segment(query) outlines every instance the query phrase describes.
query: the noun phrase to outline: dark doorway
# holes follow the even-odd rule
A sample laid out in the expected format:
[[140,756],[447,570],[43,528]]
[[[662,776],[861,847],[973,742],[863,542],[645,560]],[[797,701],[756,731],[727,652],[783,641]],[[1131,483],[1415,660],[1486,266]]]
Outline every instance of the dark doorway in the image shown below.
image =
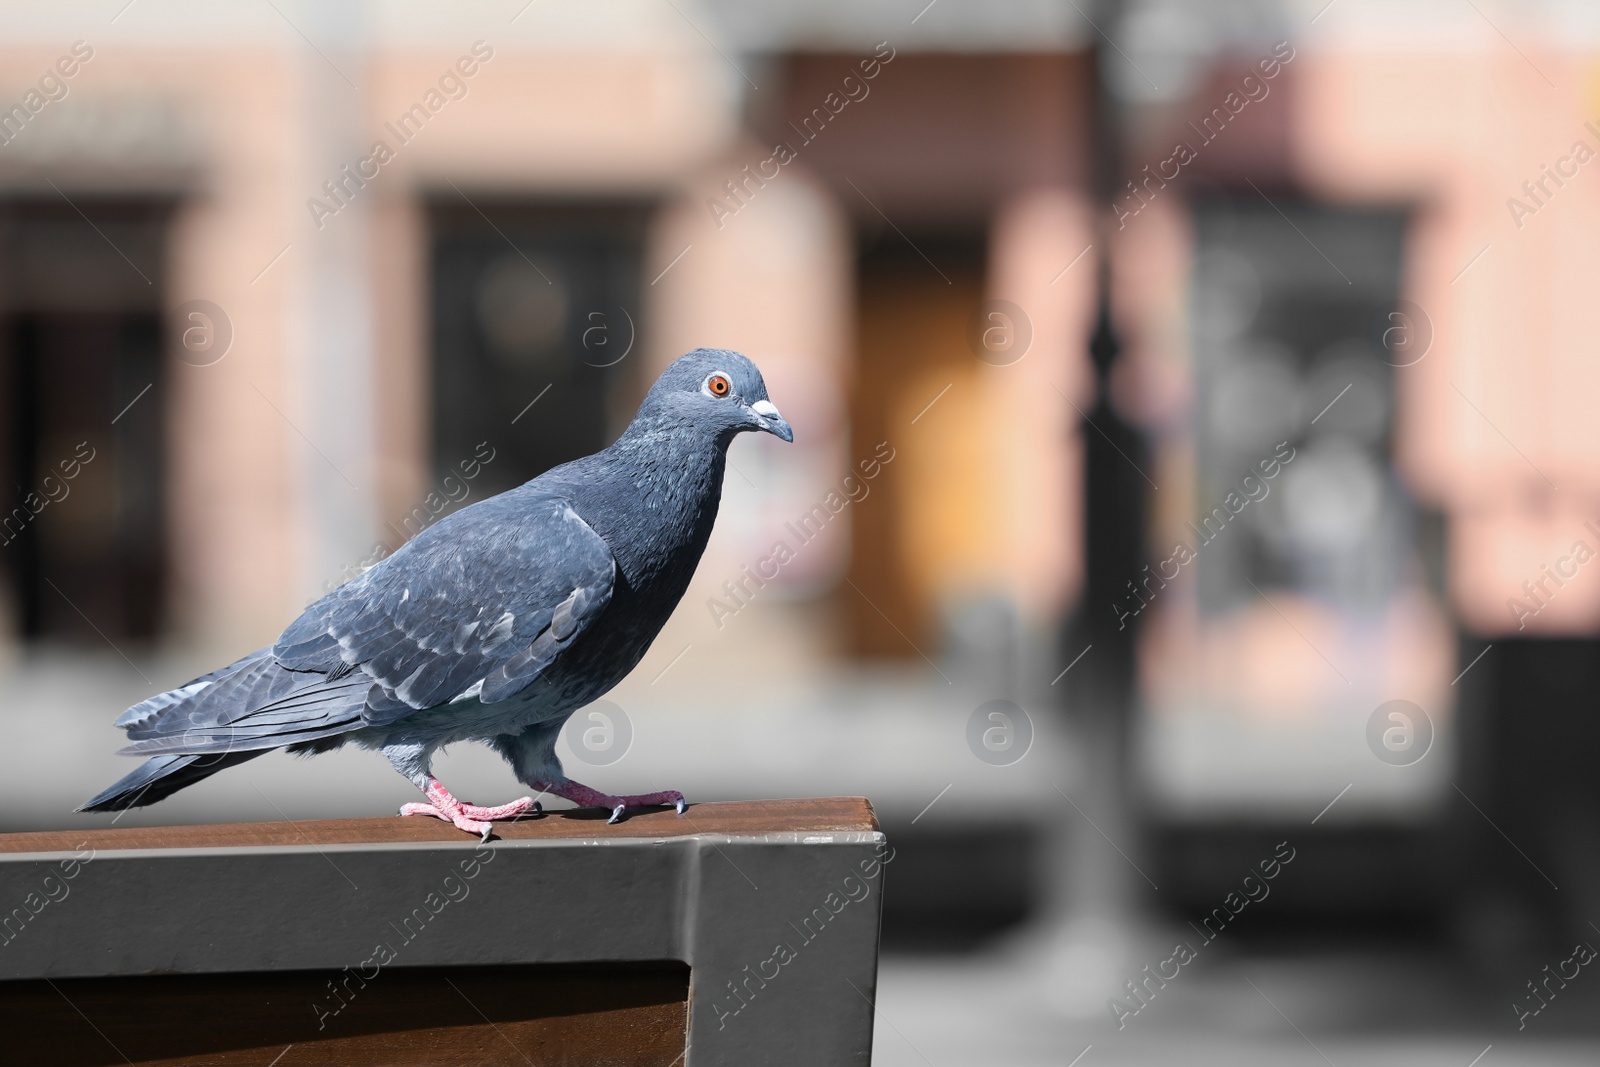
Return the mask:
[[554,466],[604,448],[632,415],[637,377],[641,246],[648,208],[638,204],[536,204],[476,199],[471,205],[457,198],[432,205],[433,391],[433,461],[436,480],[459,471],[460,462],[493,453],[472,490],[474,500],[511,488]]
[[[850,652],[867,657],[916,658],[919,648],[940,648],[945,609],[927,558],[918,566],[907,542],[917,531],[939,530],[948,541],[960,542],[980,504],[971,472],[959,458],[981,453],[961,436],[975,432],[973,420],[950,415],[972,393],[979,363],[969,347],[968,330],[984,297],[986,244],[983,232],[913,232],[908,238],[887,227],[864,229],[858,252],[855,380],[851,389],[851,460],[872,455],[878,443],[904,444],[920,409],[948,386],[941,410],[927,412],[921,447],[941,450],[932,478],[903,462],[873,486],[878,500],[852,511],[849,578],[856,588],[846,585],[838,593]],[[932,546],[934,557],[952,546]]]
[[164,244],[170,203],[81,200],[0,203],[0,416],[0,576],[13,629],[23,638],[99,643],[108,638],[153,639],[162,623],[165,558],[161,288]]

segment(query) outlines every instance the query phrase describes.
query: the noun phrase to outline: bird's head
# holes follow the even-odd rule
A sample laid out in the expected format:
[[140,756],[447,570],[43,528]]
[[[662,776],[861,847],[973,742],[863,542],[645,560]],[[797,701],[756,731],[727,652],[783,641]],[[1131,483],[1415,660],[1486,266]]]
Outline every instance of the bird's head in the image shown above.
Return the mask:
[[792,443],[793,431],[769,398],[761,373],[752,360],[733,350],[700,348],[679,357],[661,374],[641,406],[640,415],[657,417],[707,430],[725,441],[741,431],[764,431]]

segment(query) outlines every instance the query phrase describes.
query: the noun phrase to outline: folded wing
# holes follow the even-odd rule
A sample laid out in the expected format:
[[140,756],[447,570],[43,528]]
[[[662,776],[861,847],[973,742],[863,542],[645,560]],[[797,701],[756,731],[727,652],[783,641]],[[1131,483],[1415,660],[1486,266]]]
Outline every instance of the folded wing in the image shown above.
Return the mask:
[[616,565],[606,543],[564,500],[514,490],[442,519],[377,566],[312,605],[274,644],[189,684],[136,705],[117,720],[133,743],[122,751],[131,754],[226,752],[281,747],[395,722],[415,712],[473,695],[486,704],[503,701],[524,689],[605,610],[612,593]]

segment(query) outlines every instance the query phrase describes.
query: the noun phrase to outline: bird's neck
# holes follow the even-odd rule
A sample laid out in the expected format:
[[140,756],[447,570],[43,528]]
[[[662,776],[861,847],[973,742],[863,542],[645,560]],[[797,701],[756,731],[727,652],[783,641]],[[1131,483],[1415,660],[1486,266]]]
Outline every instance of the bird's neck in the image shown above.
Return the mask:
[[671,597],[673,604],[681,595],[707,543],[719,507],[728,441],[692,427],[666,423],[641,425],[637,422],[600,455],[595,479],[586,487],[580,513],[607,540],[627,582],[643,593],[650,591]]

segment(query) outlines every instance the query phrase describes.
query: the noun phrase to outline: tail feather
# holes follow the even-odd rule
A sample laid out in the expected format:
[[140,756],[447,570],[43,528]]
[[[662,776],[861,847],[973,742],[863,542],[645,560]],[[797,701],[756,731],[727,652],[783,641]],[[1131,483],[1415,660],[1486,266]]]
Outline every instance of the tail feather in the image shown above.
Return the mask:
[[210,775],[279,747],[309,746],[318,751],[337,743],[339,736],[360,728],[371,679],[336,662],[327,670],[287,668],[275,659],[271,648],[264,648],[212,673],[136,704],[116,720],[132,743],[121,752],[151,757],[128,775],[87,802],[80,812],[118,811],[154,803]]
[[161,755],[148,759],[136,769],[94,797],[77,810],[81,812],[100,812],[119,811],[152,804],[219,771],[264,754],[265,749],[207,755]]

